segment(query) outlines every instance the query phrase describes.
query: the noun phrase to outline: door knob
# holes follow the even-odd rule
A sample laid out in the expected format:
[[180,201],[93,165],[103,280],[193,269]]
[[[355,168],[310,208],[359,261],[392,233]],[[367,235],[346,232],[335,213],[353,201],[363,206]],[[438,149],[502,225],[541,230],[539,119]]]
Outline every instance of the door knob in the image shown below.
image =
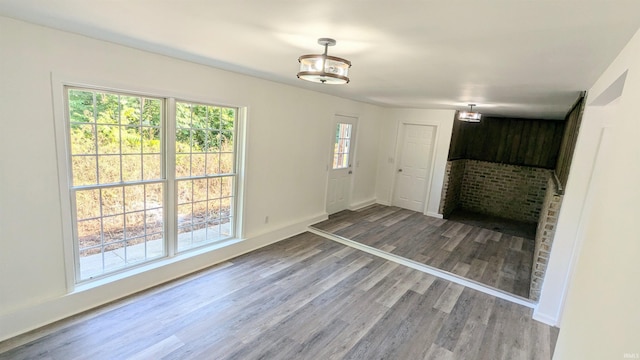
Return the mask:
[[352,171],[350,170],[349,169],[348,174],[352,174]]
[[403,169],[398,169],[398,171],[399,173],[403,171]]

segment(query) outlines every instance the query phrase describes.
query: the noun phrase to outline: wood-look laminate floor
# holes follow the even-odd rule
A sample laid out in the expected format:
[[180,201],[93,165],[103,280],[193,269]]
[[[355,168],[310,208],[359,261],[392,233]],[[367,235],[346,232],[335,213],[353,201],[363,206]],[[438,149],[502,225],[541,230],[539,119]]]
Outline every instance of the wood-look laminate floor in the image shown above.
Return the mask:
[[427,265],[440,269],[525,298],[529,298],[529,292],[534,246],[534,240],[506,234],[458,222],[430,217],[408,210],[376,204],[358,211],[343,211],[333,215],[327,220],[312,226],[321,230]]
[[[550,359],[558,333],[557,329],[532,320],[529,309],[385,260],[309,233],[304,233],[198,273],[34,332],[0,344],[0,359],[315,359]],[[28,343],[10,349],[23,340]]]

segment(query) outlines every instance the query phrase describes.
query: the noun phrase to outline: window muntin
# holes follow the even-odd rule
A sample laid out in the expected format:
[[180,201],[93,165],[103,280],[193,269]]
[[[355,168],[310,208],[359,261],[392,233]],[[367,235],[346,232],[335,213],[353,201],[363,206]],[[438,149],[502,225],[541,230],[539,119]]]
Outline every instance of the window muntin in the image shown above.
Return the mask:
[[163,103],[161,99],[98,91],[68,88],[68,99],[69,131],[71,171],[71,197],[75,211],[73,215],[77,255],[76,280],[81,281],[165,255],[164,236],[164,200],[165,178],[163,173],[164,165],[161,154],[162,142],[162,113]]
[[[165,114],[164,110],[169,102],[174,100],[98,90],[69,87],[64,89],[66,97],[68,152],[74,245],[76,282],[82,282],[146,262],[234,236],[235,210],[236,154],[235,144],[237,109],[231,108],[176,101],[175,113]],[[168,148],[164,143],[164,130],[168,126],[176,129],[175,148]],[[175,159],[175,173],[167,177],[165,159]],[[174,189],[175,195],[167,194],[168,189]],[[175,234],[168,233],[166,229],[175,229]]]
[[177,227],[178,237],[177,250],[181,251],[210,242],[218,241],[234,236],[233,219],[235,199],[235,151],[234,144],[237,110],[233,108],[221,107],[185,102],[176,102],[176,164],[177,194]]
[[350,165],[350,146],[351,138],[352,124],[344,123],[337,123],[336,128],[336,136],[334,146],[334,152],[333,163],[332,167],[334,170],[348,168]]

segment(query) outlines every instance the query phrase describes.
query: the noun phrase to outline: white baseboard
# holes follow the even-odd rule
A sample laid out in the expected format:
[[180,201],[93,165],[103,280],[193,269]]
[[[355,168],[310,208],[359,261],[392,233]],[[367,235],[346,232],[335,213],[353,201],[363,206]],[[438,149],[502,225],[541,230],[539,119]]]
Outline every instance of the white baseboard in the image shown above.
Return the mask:
[[554,316],[552,316],[538,312],[535,308],[532,317],[535,320],[543,323],[548,325],[558,327],[559,323],[557,318]]
[[373,205],[376,203],[376,199],[374,198],[368,200],[359,202],[355,204],[353,204],[349,206],[349,210],[355,211],[366,207],[372,205]]
[[438,213],[428,212],[427,211],[426,215],[431,217],[440,218],[438,219],[443,219],[443,215]]
[[391,206],[391,202],[382,200],[376,200],[376,203],[382,205],[387,206]]
[[306,231],[310,225],[327,219],[327,214],[323,213],[303,220],[288,224],[266,232],[254,235],[249,238],[230,240],[225,247],[219,246],[197,251],[170,259],[161,260],[144,267],[132,270],[132,275],[125,277],[121,275],[115,280],[107,280],[87,286],[78,287],[74,292],[45,300],[37,304],[0,315],[0,342],[54,322],[127,296],[206,268]]

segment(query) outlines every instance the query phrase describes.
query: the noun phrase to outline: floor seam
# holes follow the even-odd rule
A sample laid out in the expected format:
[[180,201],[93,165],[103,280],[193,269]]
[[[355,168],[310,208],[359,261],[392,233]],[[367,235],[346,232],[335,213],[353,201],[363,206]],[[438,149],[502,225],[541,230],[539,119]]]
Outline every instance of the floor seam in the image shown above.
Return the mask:
[[446,271],[391,253],[339,236],[309,225],[308,229],[310,232],[328,239],[370,254],[414,269],[437,277],[499,298],[505,300],[533,309],[538,305],[531,300],[515,295],[508,293],[504,291],[460,276],[450,272]]

